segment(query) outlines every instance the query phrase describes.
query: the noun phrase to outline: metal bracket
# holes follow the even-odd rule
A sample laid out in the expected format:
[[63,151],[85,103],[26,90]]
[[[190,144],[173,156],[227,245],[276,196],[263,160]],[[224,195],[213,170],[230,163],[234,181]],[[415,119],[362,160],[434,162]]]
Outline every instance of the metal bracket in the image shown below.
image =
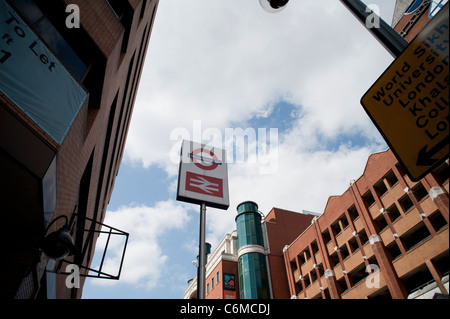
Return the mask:
[[[127,245],[128,241],[129,233],[123,231],[105,224],[99,222],[90,218],[86,217],[84,219],[91,221],[95,226],[88,229],[84,229],[84,232],[88,232],[87,241],[85,244],[85,248],[93,239],[93,233],[103,234],[107,234],[107,239],[103,251],[102,257],[98,269],[94,269],[83,265],[77,265],[81,268],[88,271],[85,273],[80,273],[80,277],[85,277],[107,279],[119,280],[122,268]],[[125,240],[118,272],[116,275],[110,274],[102,271],[108,247],[112,235],[117,236],[125,236]],[[55,273],[69,275],[72,274],[61,270],[63,263],[73,264],[73,262],[64,259],[60,260],[55,268]],[[95,230],[99,224],[101,226],[100,230]],[[90,274],[91,272],[96,274]]]

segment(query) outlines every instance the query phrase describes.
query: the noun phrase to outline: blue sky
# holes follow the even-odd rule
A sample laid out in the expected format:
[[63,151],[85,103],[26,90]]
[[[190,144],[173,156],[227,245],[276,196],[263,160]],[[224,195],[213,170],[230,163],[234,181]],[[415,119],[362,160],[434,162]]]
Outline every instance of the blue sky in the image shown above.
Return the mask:
[[[257,1],[226,0],[161,0],[159,6],[136,102],[123,159],[104,223],[130,233],[129,241],[120,280],[87,279],[82,298],[181,298],[190,278],[197,274],[192,262],[198,254],[199,206],[176,201],[177,159],[181,139],[187,135],[198,142],[210,142],[209,131],[221,135],[214,143],[230,146],[225,133],[227,129],[278,130],[277,141],[267,140],[270,151],[267,158],[257,157],[255,161],[236,162],[235,157],[229,158],[230,207],[227,211],[207,208],[207,239],[214,249],[226,233],[234,230],[235,205],[247,199],[258,203],[261,211],[267,214],[273,206],[298,211],[304,209],[321,213],[329,196],[343,193],[351,180],[361,176],[369,153],[386,150],[387,146],[359,103],[360,98],[393,60],[385,50],[337,0],[291,1],[284,11],[275,15],[264,12]],[[110,244],[104,270],[116,274],[121,247],[120,241]],[[374,0],[370,2],[379,6],[381,15],[390,24],[394,0]],[[99,253],[91,266],[98,266]]]

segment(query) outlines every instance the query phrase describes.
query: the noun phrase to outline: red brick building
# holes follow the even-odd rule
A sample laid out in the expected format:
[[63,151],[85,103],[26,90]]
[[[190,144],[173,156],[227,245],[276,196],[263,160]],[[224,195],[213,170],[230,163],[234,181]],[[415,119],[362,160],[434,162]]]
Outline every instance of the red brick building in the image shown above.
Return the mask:
[[291,295],[296,298],[352,299],[373,298],[412,298],[417,291],[432,284],[436,285],[438,293],[448,294],[449,251],[448,222],[449,218],[448,189],[448,163],[444,163],[433,173],[429,174],[419,182],[412,182],[402,170],[391,150],[370,155],[363,175],[352,183],[342,195],[330,197],[324,211],[301,236],[285,248],[284,255]]
[[[54,0],[0,0],[1,11],[0,74],[0,199],[2,203],[2,240],[5,244],[0,271],[0,291],[2,298],[80,298],[84,281],[94,253],[96,243],[122,157],[135,99],[159,0]],[[65,264],[56,263],[50,268],[51,259],[42,252],[43,240],[52,232],[59,229],[65,224],[74,242],[76,253],[65,258]],[[79,289],[66,286],[65,266],[71,263],[80,267],[81,281]]]
[[430,21],[430,17],[433,13],[433,10],[430,9],[431,0],[416,0],[412,1],[398,0],[396,4],[394,15],[392,23],[392,27],[409,42],[415,37],[420,30]]

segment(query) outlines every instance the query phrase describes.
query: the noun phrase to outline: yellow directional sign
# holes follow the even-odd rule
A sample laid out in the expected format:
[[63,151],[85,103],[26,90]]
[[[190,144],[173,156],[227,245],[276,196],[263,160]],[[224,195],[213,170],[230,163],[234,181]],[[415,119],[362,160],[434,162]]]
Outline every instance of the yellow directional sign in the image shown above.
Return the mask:
[[372,86],[361,99],[362,105],[387,142],[399,161],[403,164],[410,178],[414,181],[421,179],[443,160],[448,158],[449,150],[449,14],[448,3],[424,28]]

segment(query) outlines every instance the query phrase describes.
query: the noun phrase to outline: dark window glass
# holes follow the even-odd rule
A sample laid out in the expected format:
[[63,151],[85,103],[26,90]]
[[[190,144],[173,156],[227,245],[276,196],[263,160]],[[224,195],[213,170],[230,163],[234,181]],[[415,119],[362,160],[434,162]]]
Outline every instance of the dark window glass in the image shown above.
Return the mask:
[[32,25],[37,22],[37,21],[43,17],[43,13],[42,12],[36,5],[33,0],[16,0],[12,3],[18,11],[22,14],[25,21]]

